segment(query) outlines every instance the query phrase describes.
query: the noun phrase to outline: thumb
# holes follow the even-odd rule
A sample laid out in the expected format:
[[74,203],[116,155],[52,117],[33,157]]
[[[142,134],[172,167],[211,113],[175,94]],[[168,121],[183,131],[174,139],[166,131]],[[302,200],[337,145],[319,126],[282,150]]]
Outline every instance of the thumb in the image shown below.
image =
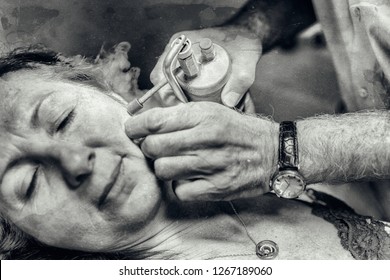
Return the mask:
[[242,77],[238,76],[232,76],[228,81],[223,89],[222,93],[221,94],[221,99],[223,104],[228,107],[236,107],[240,102],[254,81],[254,76],[253,74],[253,78],[249,76]]

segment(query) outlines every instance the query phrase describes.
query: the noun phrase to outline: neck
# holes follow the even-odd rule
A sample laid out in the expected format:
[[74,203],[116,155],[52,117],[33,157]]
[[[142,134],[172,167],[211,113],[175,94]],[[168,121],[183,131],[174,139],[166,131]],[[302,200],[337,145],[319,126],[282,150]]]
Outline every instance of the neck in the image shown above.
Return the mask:
[[150,223],[145,232],[149,233],[136,244],[132,249],[146,250],[151,253],[153,258],[164,259],[207,259],[219,256],[253,253],[253,245],[247,236],[244,229],[233,213],[226,202],[220,203],[195,203],[190,205],[186,204],[184,205],[177,202],[163,202],[154,220]]

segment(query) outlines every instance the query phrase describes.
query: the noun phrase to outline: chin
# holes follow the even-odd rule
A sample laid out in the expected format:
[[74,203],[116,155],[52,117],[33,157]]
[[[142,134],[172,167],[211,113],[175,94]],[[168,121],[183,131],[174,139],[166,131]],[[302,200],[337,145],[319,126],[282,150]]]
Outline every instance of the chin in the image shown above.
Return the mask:
[[132,191],[126,202],[125,202],[121,211],[128,221],[132,221],[132,225],[133,223],[139,224],[139,223],[143,224],[147,223],[153,219],[157,213],[162,201],[162,189],[158,182],[157,178],[152,174],[145,174],[144,172],[142,180],[139,180]]

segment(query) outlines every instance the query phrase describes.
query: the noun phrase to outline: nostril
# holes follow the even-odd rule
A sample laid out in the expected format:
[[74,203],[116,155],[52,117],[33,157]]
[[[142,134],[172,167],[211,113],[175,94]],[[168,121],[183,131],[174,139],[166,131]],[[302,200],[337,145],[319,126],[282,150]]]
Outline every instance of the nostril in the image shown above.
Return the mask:
[[92,172],[92,169],[93,171],[96,156],[95,152],[92,150],[88,155],[87,162],[87,166],[88,172]]
[[91,174],[93,170],[94,166],[95,154],[92,150],[87,156],[85,160],[87,160],[80,167],[79,165],[76,171],[75,169],[74,176],[72,181],[73,181],[74,186],[79,186],[83,184],[88,178]]
[[95,153],[93,152],[91,152],[88,157],[88,161],[90,162],[94,160],[95,156]]
[[82,184],[86,179],[87,181],[87,177],[88,178],[90,174],[83,174],[76,176],[75,179],[78,185]]

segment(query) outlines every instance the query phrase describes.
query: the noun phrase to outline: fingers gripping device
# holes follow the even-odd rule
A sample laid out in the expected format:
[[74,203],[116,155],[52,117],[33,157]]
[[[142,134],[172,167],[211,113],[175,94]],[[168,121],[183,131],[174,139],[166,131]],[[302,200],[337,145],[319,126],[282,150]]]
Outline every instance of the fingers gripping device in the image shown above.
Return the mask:
[[157,84],[150,90],[141,97],[130,102],[127,107],[128,114],[132,115],[142,109],[144,103],[164,86],[168,83],[177,99],[184,103],[191,101],[209,101],[221,103],[221,93],[223,88],[228,80],[231,73],[231,63],[230,56],[224,48],[214,43],[209,38],[202,38],[199,42],[193,43],[183,34],[173,41],[163,63],[163,70],[165,78]]

